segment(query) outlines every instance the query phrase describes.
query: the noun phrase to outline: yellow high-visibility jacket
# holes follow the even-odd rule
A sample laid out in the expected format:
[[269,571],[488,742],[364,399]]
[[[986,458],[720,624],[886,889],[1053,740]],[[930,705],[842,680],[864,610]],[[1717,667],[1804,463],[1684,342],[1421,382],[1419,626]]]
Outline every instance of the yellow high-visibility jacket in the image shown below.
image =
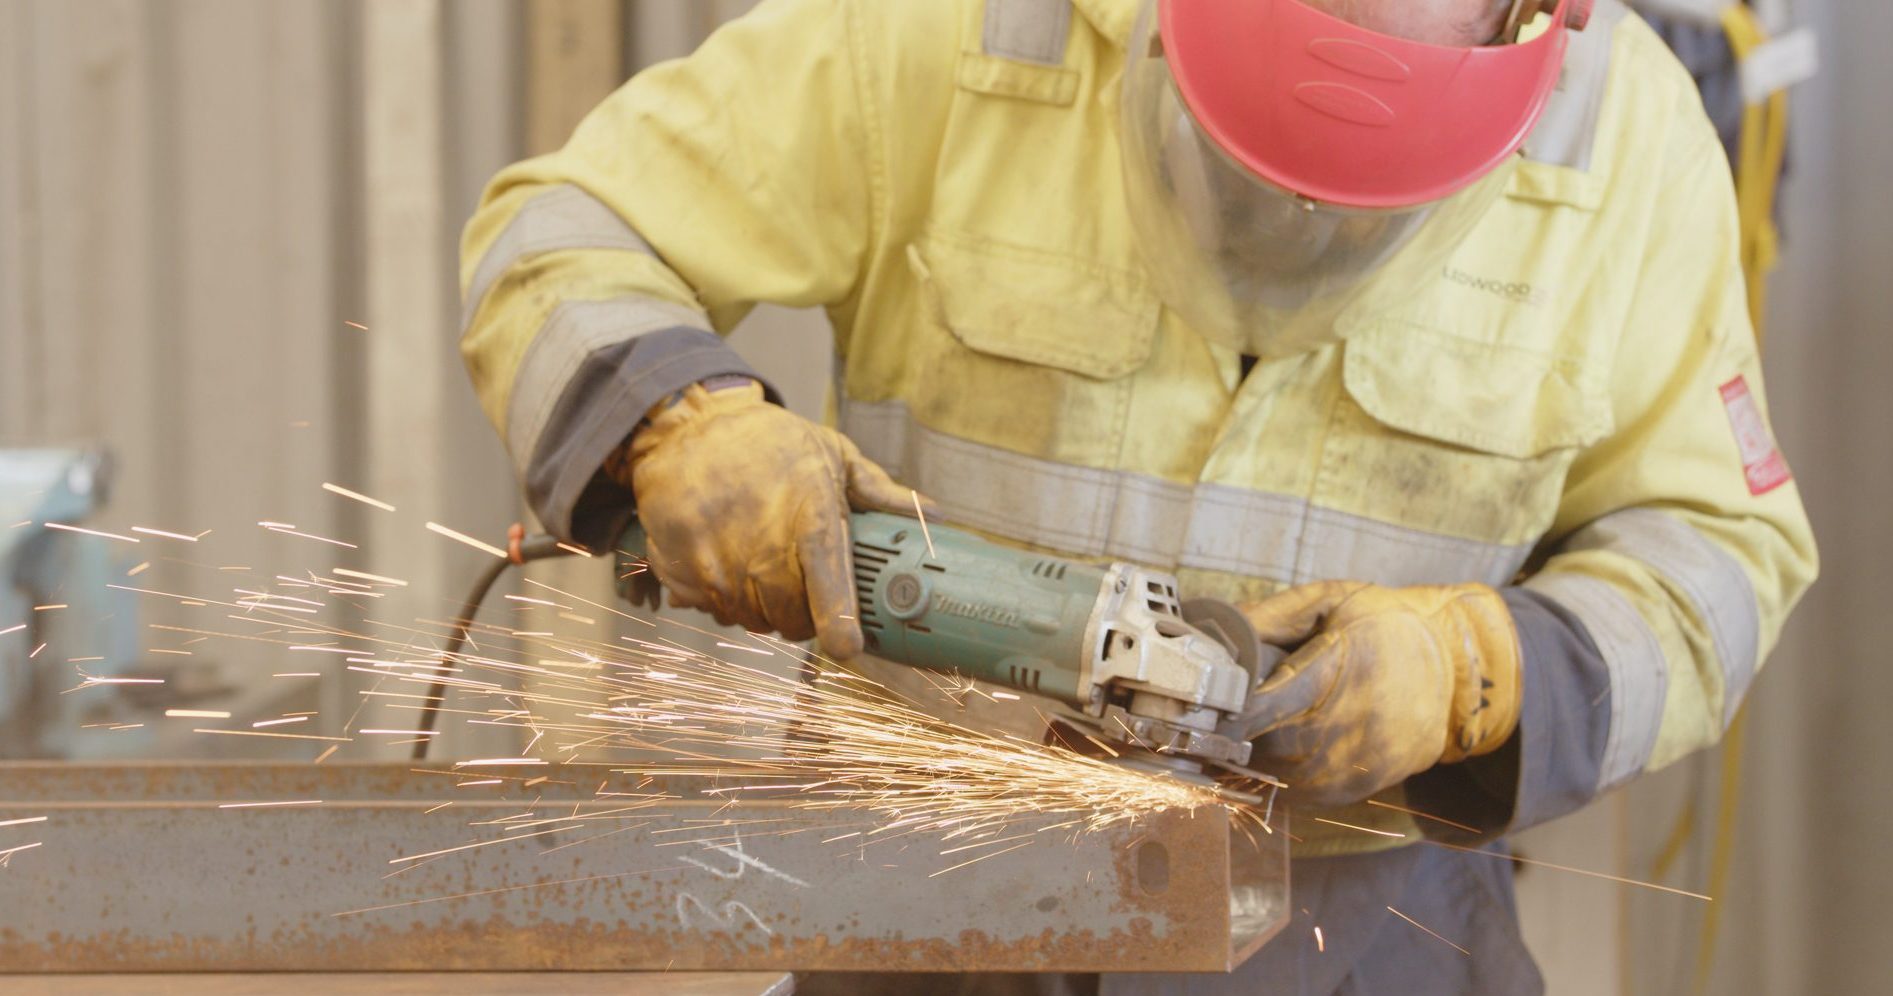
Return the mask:
[[[1392,585],[1481,581],[1523,596],[1582,635],[1561,645],[1525,630],[1527,684],[1522,726],[1503,768],[1445,782],[1500,797],[1492,829],[1543,820],[1718,738],[1817,566],[1810,526],[1770,433],[1737,254],[1736,210],[1728,167],[1690,80],[1647,26],[1610,0],[1573,44],[1563,83],[1507,194],[1426,289],[1403,306],[1293,355],[1263,357],[1245,378],[1239,357],[1186,328],[1151,290],[1123,201],[1116,102],[1132,0],[767,0],[686,58],[639,73],[590,115],[562,151],[511,166],[493,181],[464,238],[465,358],[487,413],[504,436],[535,509],[555,531],[600,544],[631,501],[597,470],[652,403],[691,381],[749,369],[719,338],[757,302],[825,307],[836,328],[838,425],[898,478],[938,500],[949,519],[1020,544],[1177,570],[1189,594],[1244,600],[1311,579],[1352,578]],[[1369,834],[1319,834],[1304,820],[1308,855],[1402,843]],[[1439,830],[1377,807],[1339,819],[1414,836]]]

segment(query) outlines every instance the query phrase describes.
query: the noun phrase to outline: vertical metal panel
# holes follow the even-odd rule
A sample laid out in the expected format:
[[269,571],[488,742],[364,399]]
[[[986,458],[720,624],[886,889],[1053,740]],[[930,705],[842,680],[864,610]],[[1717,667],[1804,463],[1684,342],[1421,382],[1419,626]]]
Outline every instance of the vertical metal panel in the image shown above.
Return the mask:
[[[138,208],[151,199],[149,124],[150,98],[143,86],[150,56],[137,41],[149,13],[131,2],[79,5],[18,5],[11,12],[21,30],[4,32],[26,49],[8,63],[19,93],[17,147],[7,155],[22,228],[6,238],[13,248],[8,267],[18,284],[21,327],[9,329],[8,339],[18,336],[24,361],[8,391],[25,402],[6,428],[7,440],[80,440],[121,429],[149,448],[153,436],[145,425],[155,387],[146,373],[154,361],[153,321],[144,307],[152,284],[144,247],[151,234],[151,223]],[[123,331],[112,369],[98,361],[111,329]],[[124,288],[125,294],[101,294],[104,287]]]
[[32,145],[36,90],[33,84],[32,39],[35,12],[25,0],[0,0],[0,443],[16,443],[29,435],[36,408],[29,375],[37,325],[37,259],[31,248],[38,223],[34,176],[27,154]]
[[623,5],[617,0],[527,0],[527,152],[536,156],[562,146],[578,122],[623,79]]
[[[364,430],[359,443],[365,489],[399,507],[399,513],[369,512],[362,558],[412,583],[379,607],[385,617],[453,615],[472,573],[487,565],[484,555],[424,530],[430,519],[498,543],[516,512],[515,489],[496,438],[479,411],[457,355],[457,235],[487,176],[519,156],[516,93],[518,89],[516,7],[491,2],[446,6],[433,0],[380,0],[360,6],[363,235],[366,298],[365,373],[359,383]],[[440,754],[483,749],[465,730],[441,738]]]
[[[454,326],[439,341],[439,363],[446,372],[441,451],[434,462],[450,484],[437,513],[443,520],[481,536],[498,538],[508,524],[525,516],[503,446],[478,405],[457,350],[458,317],[457,270],[459,233],[493,174],[523,156],[524,112],[525,12],[518,0],[457,0],[445,7],[446,148],[442,254],[448,265],[449,314]],[[516,751],[523,743],[520,730],[448,722],[430,750],[435,757],[469,757]],[[435,593],[435,607],[463,597],[472,551],[452,549],[449,591]],[[475,487],[453,487],[464,480]]]
[[371,493],[402,508],[402,513],[372,516],[366,539],[379,563],[401,564],[411,591],[444,598],[456,574],[455,566],[473,554],[417,528],[424,519],[441,518],[448,482],[440,460],[445,451],[447,379],[455,373],[442,362],[442,343],[451,339],[453,322],[444,290],[452,286],[451,270],[438,242],[444,228],[443,13],[439,0],[379,0],[362,7],[365,220],[368,312],[366,395],[365,482]]
[[323,499],[319,486],[331,463],[337,390],[331,364],[331,341],[348,333],[335,306],[336,280],[326,247],[335,236],[333,90],[326,86],[329,38],[319,3],[250,4],[225,0],[192,0],[173,6],[158,37],[170,41],[165,87],[169,102],[156,126],[166,132],[166,241],[155,254],[171,294],[168,352],[178,367],[158,421],[170,448],[188,447],[177,473],[156,472],[174,528],[192,531],[215,527],[217,562],[258,568],[306,564],[319,569],[330,562],[332,548],[259,530],[258,519],[282,519],[315,533],[335,532],[337,504]]

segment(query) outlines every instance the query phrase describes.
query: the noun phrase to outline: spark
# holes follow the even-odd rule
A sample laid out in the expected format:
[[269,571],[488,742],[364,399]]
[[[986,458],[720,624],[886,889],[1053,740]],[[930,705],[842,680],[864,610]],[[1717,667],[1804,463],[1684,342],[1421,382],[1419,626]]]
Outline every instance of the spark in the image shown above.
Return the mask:
[[338,750],[339,745],[331,745],[322,752],[312,763],[320,765]]
[[23,825],[48,821],[49,817],[45,816],[37,816],[10,820],[0,821],[0,827],[5,827]]
[[352,742],[352,738],[340,737],[331,737],[249,730],[224,730],[204,728],[193,729],[194,733],[250,736],[321,741]]
[[929,878],[936,877],[943,874],[966,867],[972,864],[1008,853],[1029,846],[1030,842],[1016,845],[1003,850],[980,856],[969,860],[929,874]]
[[150,561],[146,561],[140,563],[129,570],[126,575],[128,577],[134,577],[150,568]]
[[273,673],[271,677],[280,678],[317,678],[321,677],[321,672],[288,672],[286,673]]
[[213,710],[167,709],[164,714],[168,718],[226,719],[231,718],[231,713],[227,711]]
[[1465,948],[1447,939],[1441,935],[1391,906],[1385,907],[1397,916],[1430,935],[1454,948],[1470,958],[1471,952]]
[[423,815],[429,814],[452,805],[454,801],[451,800],[441,803],[423,811]]
[[44,528],[77,533],[108,539],[132,543],[136,544],[140,542],[137,538],[120,534],[88,529],[61,523],[47,522]]
[[408,581],[353,570],[345,568],[334,568],[331,572],[342,576],[395,586],[406,587],[409,583]]
[[244,803],[227,803],[219,804],[219,809],[235,809],[321,805],[323,800],[292,800],[290,801],[252,802]]
[[58,610],[70,608],[67,603],[56,603],[52,604],[34,606],[33,611],[37,612]]
[[310,533],[299,531],[292,526],[285,527],[281,524],[260,523],[258,523],[268,530],[275,533],[309,539],[349,549],[360,549],[356,544]]
[[395,512],[397,508],[393,505],[332,483],[324,482],[321,487],[327,491],[385,511]]
[[550,762],[540,758],[489,758],[454,762],[456,767],[516,766],[520,765],[537,766],[545,765]]
[[0,636],[10,635],[10,634],[21,631],[27,628],[27,623],[20,623],[6,629],[0,630]]
[[994,691],[991,694],[994,699],[1007,700],[1020,700],[1020,696],[1014,693],[1003,691]]
[[999,843],[1030,838],[1038,831],[1031,832],[1003,837],[993,840],[986,840],[975,843],[944,849],[939,852],[943,856],[949,854],[986,847],[994,846]]
[[345,320],[344,323],[347,326],[363,332],[368,332],[369,330],[367,326],[350,320]]
[[1538,860],[1524,858],[1508,854],[1449,844],[1437,841],[1422,841],[1430,845],[1466,853],[1477,854],[1521,864],[1538,866],[1681,896],[1708,902],[1714,902],[1713,896],[1693,892],[1649,882]]
[[503,779],[497,778],[489,778],[487,779],[468,781],[456,783],[455,788],[463,787],[482,786],[502,784]]
[[306,722],[309,717],[305,716],[294,716],[262,721],[252,722],[252,729]]
[[438,731],[391,729],[363,729],[357,732],[367,735],[395,735],[429,737],[438,735]]
[[[249,609],[257,607],[241,603],[204,600],[157,590],[112,584],[107,584],[108,589],[119,590],[165,597],[177,600],[182,604],[200,607],[211,604],[240,609]],[[272,611],[293,611],[292,607],[280,606],[268,606]],[[154,624],[153,628],[168,628]]]
[[40,652],[44,650],[48,644],[44,642],[42,642],[28,655],[30,660],[36,658]]
[[772,651],[726,642],[720,641],[717,644],[718,647],[742,651],[767,656],[774,656],[774,652]]
[[1393,810],[1453,827],[1476,836],[1481,832],[1472,827],[1413,809],[1372,799],[1365,800],[1366,805]]
[[583,547],[563,542],[560,542],[555,545],[560,549],[570,553],[588,558],[596,557],[596,555]]
[[523,578],[527,583],[600,610],[608,612],[621,618],[648,626],[654,627],[656,624],[609,606],[594,602],[558,589],[531,578]]
[[36,848],[41,846],[43,842],[34,842],[29,844],[21,845],[8,849],[0,850],[0,862],[10,858],[13,854]]
[[502,560],[509,559],[509,555],[506,551],[440,524],[429,520],[425,525],[429,530],[490,554]]
[[507,594],[502,597],[508,600],[557,608],[565,608],[565,607],[549,600],[540,599],[514,594]]
[[[84,676],[86,685],[137,684],[165,684],[165,679],[142,678],[105,677]],[[102,658],[90,658],[87,660],[102,660]]]
[[917,517],[921,526],[928,550],[930,559],[938,559],[925,517],[923,508],[917,491],[909,490]]
[[194,656],[192,651],[177,649],[155,648],[149,648],[144,652],[154,654],[189,656]]
[[131,531],[149,535],[195,543],[202,537],[183,534],[142,526],[133,526]]
[[279,601],[294,602],[319,608],[325,607],[325,603],[318,601],[291,596],[255,591],[247,589],[238,588],[234,591],[249,597],[240,598],[239,602],[247,604],[256,602]]
[[1313,927],[1313,935],[1317,944],[1318,952],[1325,952],[1325,942],[1322,930],[1320,926]]
[[1404,839],[1407,835],[1403,833],[1379,830],[1318,817],[1311,817],[1314,821],[1344,828],[1391,838]]

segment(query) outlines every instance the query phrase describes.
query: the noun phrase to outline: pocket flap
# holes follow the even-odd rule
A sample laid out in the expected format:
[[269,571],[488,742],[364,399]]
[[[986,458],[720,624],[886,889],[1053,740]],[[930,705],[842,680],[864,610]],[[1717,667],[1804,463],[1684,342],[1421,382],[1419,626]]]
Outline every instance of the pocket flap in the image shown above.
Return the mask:
[[1569,207],[1584,211],[1596,211],[1603,203],[1606,185],[1605,180],[1595,173],[1557,165],[1526,160],[1518,163],[1508,182],[1507,194],[1512,198],[1545,205]]
[[1114,379],[1134,372],[1150,360],[1161,309],[1156,295],[1126,274],[1075,259],[970,237],[935,233],[907,249],[908,260],[921,283],[936,320],[966,347],[982,353],[1061,369],[1098,379]]
[[1614,426],[1607,392],[1579,369],[1575,362],[1515,348],[1470,342],[1431,329],[1400,324],[1379,326],[1349,339],[1344,348],[1344,384],[1350,396],[1375,420],[1402,431],[1474,449],[1516,458],[1529,458],[1555,449],[1588,445],[1606,436]]
[[1073,103],[1078,93],[1080,77],[1076,71],[1059,66],[1023,64],[1012,60],[975,53],[962,54],[956,70],[956,81],[961,88],[992,95],[1026,100],[1058,106],[1067,106]]

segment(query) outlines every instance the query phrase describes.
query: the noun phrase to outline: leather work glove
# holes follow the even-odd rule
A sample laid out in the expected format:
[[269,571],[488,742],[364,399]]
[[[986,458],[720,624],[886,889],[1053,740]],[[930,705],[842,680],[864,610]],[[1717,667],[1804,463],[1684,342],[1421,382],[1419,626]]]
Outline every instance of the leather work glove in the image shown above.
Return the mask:
[[1244,714],[1224,727],[1224,732],[1257,743],[1251,765],[1283,778],[1292,800],[1325,808],[1356,802],[1440,763],[1453,763],[1496,750],[1510,737],[1518,722],[1522,691],[1521,651],[1511,613],[1495,589],[1478,584],[1391,588],[1359,582],[1330,581],[1304,585],[1241,608],[1263,642],[1294,650],[1253,693]]
[[760,383],[713,391],[692,384],[672,406],[654,410],[631,440],[624,460],[608,462],[607,472],[632,489],[647,539],[646,556],[655,575],[671,593],[671,605],[707,610],[722,624],[778,633],[790,641],[818,637],[823,654],[841,661],[862,652],[847,519],[851,508],[913,514],[913,493],[864,456],[849,438],[765,401]]

